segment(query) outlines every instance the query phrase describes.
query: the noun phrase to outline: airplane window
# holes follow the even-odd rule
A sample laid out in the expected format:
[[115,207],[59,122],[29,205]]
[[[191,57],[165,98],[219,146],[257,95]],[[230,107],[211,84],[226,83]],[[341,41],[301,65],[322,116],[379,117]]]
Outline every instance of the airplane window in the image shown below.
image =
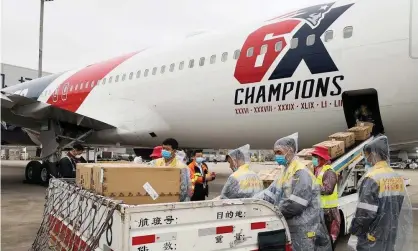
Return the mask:
[[80,90],[83,89],[83,84],[85,83],[80,83]]
[[[73,86],[71,84],[70,88],[70,92],[74,91],[73,90]],[[45,93],[44,92],[44,94],[45,94]]]
[[333,38],[333,30],[329,30],[325,32],[324,41],[327,42],[332,40]]
[[298,38],[292,38],[291,43],[291,47],[289,48],[293,49],[297,48],[298,44]]
[[212,55],[210,58],[210,64],[214,64],[216,61],[216,55]]
[[262,45],[261,49],[260,54],[266,54],[268,47],[268,45],[264,44],[266,45]]
[[147,77],[148,75],[149,70],[147,68],[144,73],[144,77]]
[[152,73],[152,75],[156,75],[157,67],[154,67]]
[[200,66],[203,66],[205,62],[205,57],[201,57],[199,63]]
[[141,72],[141,70],[139,70],[138,72],[137,70],[136,77],[136,78],[140,78]]
[[163,74],[165,71],[166,66],[164,64],[161,68],[161,73]]
[[312,46],[315,42],[315,34],[312,34],[307,37],[306,45],[308,46]]
[[108,83],[112,83],[112,77],[113,79],[112,75],[110,78],[109,76],[109,80]]
[[129,79],[130,81],[133,77],[133,73],[132,71],[129,75]]
[[78,84],[76,84],[75,89],[76,90],[78,90]]
[[115,83],[119,81],[119,76],[118,74],[115,78]]
[[170,70],[169,68],[170,72],[173,72],[175,67],[175,65],[173,62],[170,66]]
[[275,46],[275,51],[278,52],[282,50],[283,43],[281,42],[283,41],[280,41],[276,43]]
[[240,50],[239,49],[235,51],[234,54],[233,58],[237,60],[239,58],[240,54]]
[[344,38],[348,38],[352,37],[353,32],[353,28],[352,26],[348,26],[344,28],[343,32],[343,36]]
[[191,59],[189,62],[189,68],[193,68],[194,66],[194,59]]
[[223,62],[227,61],[228,53],[226,52],[225,51],[222,55],[221,61]]
[[179,70],[182,70],[184,67],[184,61],[183,61],[181,62],[180,62],[179,66]]
[[248,48],[247,53],[247,57],[251,57],[253,54],[254,49],[255,48],[252,47]]
[[92,89],[95,85],[95,82],[93,80],[91,83],[91,87]]
[[106,79],[105,77],[102,81],[102,84],[105,85],[106,83]]
[[125,81],[126,75],[127,74],[123,74],[122,76],[122,80],[120,81]]
[[85,88],[88,88],[89,86],[89,82],[86,82],[85,84]]

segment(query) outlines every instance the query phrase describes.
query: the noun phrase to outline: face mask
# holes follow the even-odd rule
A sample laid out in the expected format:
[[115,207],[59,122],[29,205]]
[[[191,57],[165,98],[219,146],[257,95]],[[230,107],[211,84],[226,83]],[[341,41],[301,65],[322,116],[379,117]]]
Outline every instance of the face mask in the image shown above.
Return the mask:
[[237,166],[236,168],[235,161],[233,161],[232,167],[230,163],[230,167],[234,173],[238,168]]
[[287,161],[284,155],[276,155],[275,158],[276,162],[280,165],[286,165],[287,163]]
[[162,157],[166,159],[169,159],[171,156],[171,152],[166,150],[162,150]]
[[372,166],[370,162],[366,159],[365,160],[365,166],[366,170],[370,169]]
[[318,158],[314,157],[312,157],[312,162],[314,167],[320,166],[319,165],[319,163]]
[[204,158],[202,157],[197,157],[196,160],[196,162],[200,164],[201,163],[203,162]]

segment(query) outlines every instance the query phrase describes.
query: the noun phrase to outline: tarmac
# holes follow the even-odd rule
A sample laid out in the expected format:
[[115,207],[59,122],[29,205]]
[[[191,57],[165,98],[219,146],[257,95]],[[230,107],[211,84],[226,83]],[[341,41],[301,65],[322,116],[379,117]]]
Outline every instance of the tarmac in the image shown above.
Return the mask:
[[[25,251],[29,249],[34,240],[42,219],[45,197],[46,188],[39,185],[24,184],[22,182],[24,178],[25,161],[1,161],[1,251]],[[219,163],[217,164],[209,163],[209,170],[217,173],[217,177],[209,186],[210,189],[209,200],[219,195],[226,180],[232,172],[226,163]],[[414,210],[414,219],[418,219],[418,170],[397,170],[401,174],[411,178],[411,185],[408,190]],[[352,249],[348,248],[346,244],[348,237],[340,239],[336,251],[347,251]],[[418,220],[414,220],[414,242],[414,246],[418,247]],[[269,166],[264,164],[252,163],[252,167],[256,172]]]

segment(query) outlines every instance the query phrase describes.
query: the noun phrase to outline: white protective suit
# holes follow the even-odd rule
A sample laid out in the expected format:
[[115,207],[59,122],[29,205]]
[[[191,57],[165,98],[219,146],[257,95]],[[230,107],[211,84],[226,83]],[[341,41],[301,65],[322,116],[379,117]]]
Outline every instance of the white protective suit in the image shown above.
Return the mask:
[[177,151],[176,154],[176,158],[184,163],[185,163],[186,155],[186,153],[185,152],[181,150],[182,151]]
[[359,190],[359,199],[355,215],[349,230],[352,235],[349,240],[349,246],[359,251],[407,251],[414,250],[413,243],[413,221],[411,204],[403,178],[392,169],[389,164],[390,158],[388,140],[386,136],[380,136],[365,146],[363,150],[366,163],[372,166],[365,175]]
[[281,175],[266,189],[255,196],[255,198],[262,199],[278,206],[281,212],[287,221],[292,239],[292,250],[297,251],[318,250],[331,251],[332,247],[331,240],[324,224],[324,219],[322,210],[320,206],[320,188],[315,182],[315,177],[311,171],[303,164],[299,160],[296,156],[297,150],[298,133],[277,140],[274,145],[274,150],[276,154],[276,160],[286,158],[286,163],[278,163],[284,166]]
[[261,180],[255,172],[249,169],[250,157],[250,147],[248,144],[236,149],[231,151],[227,154],[232,160],[234,164],[232,170],[233,168],[234,173],[230,175],[223,188],[221,194],[220,198],[223,199],[248,198],[252,197],[263,190],[263,184]]

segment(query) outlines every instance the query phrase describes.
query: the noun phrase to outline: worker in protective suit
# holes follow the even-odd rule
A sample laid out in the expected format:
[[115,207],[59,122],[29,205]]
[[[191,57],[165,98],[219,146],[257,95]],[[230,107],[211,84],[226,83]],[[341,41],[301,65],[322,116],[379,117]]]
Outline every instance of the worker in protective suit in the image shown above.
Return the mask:
[[[366,174],[359,191],[359,198],[357,208],[349,230],[351,234],[357,237],[356,250],[363,251],[401,251],[414,250],[412,243],[413,222],[411,206],[409,198],[403,178],[392,169],[389,165],[389,148],[388,141],[386,136],[380,136],[364,146],[363,152],[366,164],[372,166]],[[349,243],[351,247],[355,242],[355,237],[351,236]]]
[[332,250],[332,244],[325,226],[323,215],[320,205],[320,188],[316,183],[316,179],[312,172],[296,157],[298,134],[296,133],[289,136],[277,140],[274,145],[275,158],[277,163],[283,167],[282,173],[276,179],[267,189],[254,197],[265,200],[277,206],[287,221],[292,239],[292,250],[296,251],[317,250],[321,250],[328,251]]
[[233,172],[229,177],[224,186],[221,193],[220,199],[250,198],[263,190],[263,184],[261,180],[256,173],[249,169],[250,157],[249,151],[251,146],[247,144],[237,149],[230,151],[226,157],[228,161]]
[[325,224],[333,242],[334,245],[340,232],[340,225],[341,221],[340,214],[338,208],[338,192],[337,183],[338,179],[337,175],[330,165],[328,164],[331,159],[328,152],[328,148],[321,146],[316,146],[312,154],[312,161],[314,168],[314,174],[316,177],[316,181],[320,188],[320,196],[321,208],[323,209]]

